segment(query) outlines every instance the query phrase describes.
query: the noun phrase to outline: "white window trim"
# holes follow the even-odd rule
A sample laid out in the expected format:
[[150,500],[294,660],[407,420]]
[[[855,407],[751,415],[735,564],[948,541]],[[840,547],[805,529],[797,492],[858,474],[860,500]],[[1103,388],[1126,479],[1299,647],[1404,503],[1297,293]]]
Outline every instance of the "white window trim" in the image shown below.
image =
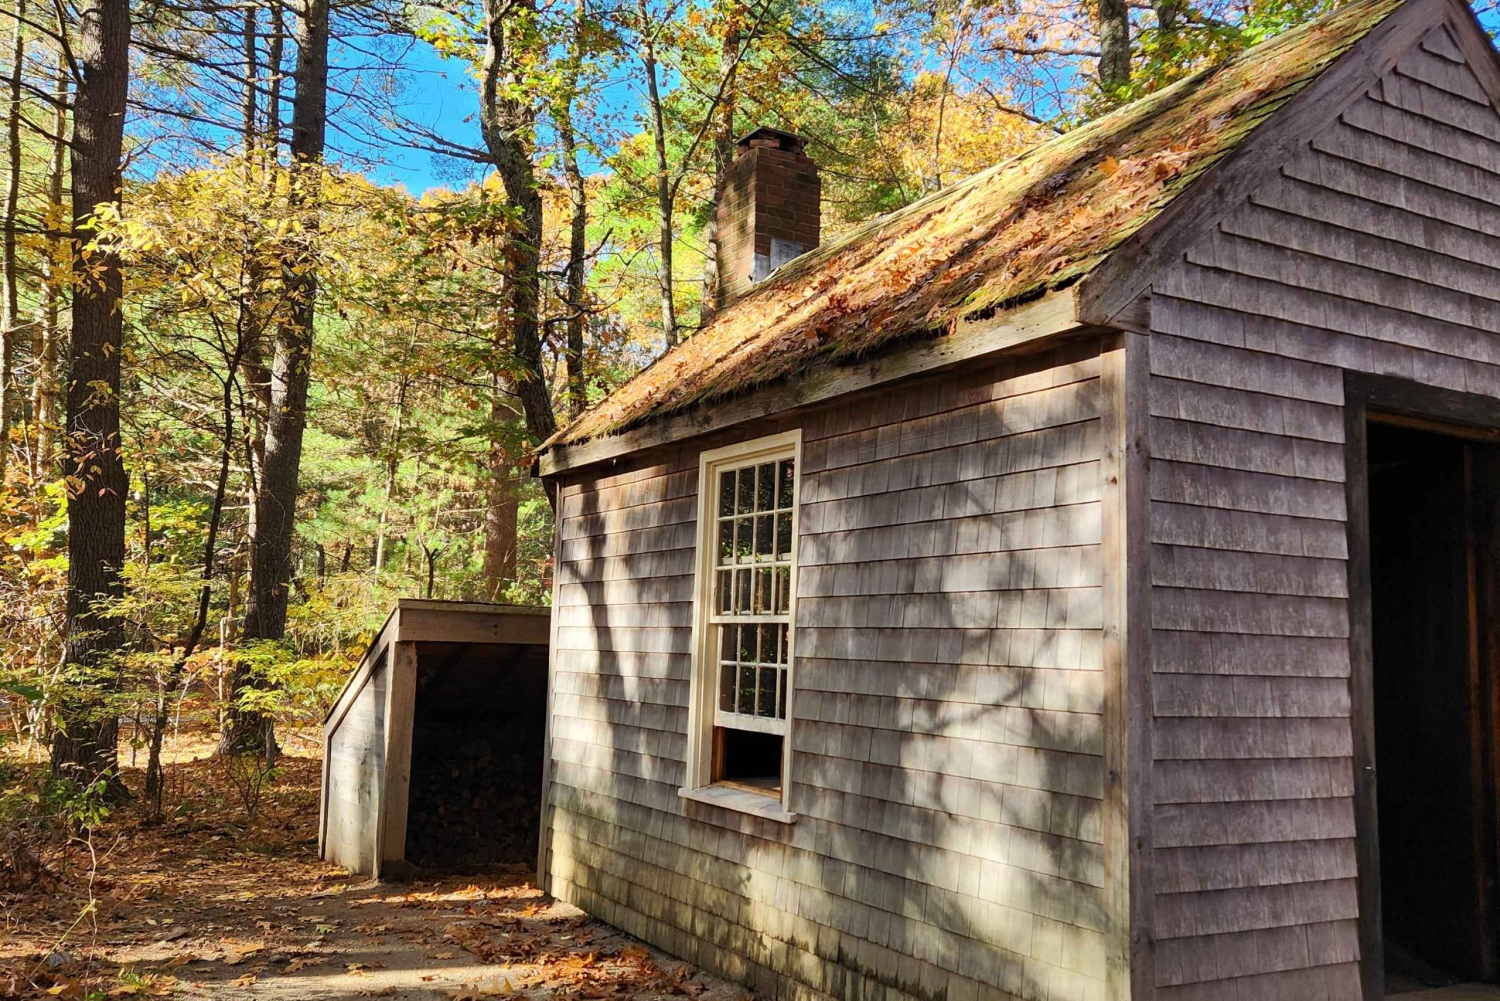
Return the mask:
[[[687,784],[678,792],[683,798],[734,809],[783,822],[797,819],[790,809],[792,747],[796,692],[796,624],[800,504],[802,472],[802,429],[795,430],[701,452],[698,491],[697,560],[695,574],[688,735]],[[792,515],[793,557],[791,565],[788,637],[787,702],[782,766],[782,787],[779,811],[763,808],[777,802],[773,797],[749,793],[737,796],[720,791],[729,788],[712,782],[712,736],[717,710],[717,659],[712,648],[714,633],[708,619],[713,603],[714,558],[717,538],[716,491],[717,474],[724,466],[743,466],[769,456],[784,457],[789,451],[794,463]],[[715,667],[709,679],[708,665]]]

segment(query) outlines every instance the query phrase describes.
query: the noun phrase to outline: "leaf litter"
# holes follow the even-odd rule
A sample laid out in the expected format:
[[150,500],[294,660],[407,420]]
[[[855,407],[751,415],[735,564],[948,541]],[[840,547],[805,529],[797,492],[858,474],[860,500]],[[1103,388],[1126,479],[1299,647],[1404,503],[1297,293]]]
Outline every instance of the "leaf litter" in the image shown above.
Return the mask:
[[[75,856],[48,859],[59,880],[50,891],[0,895],[9,922],[0,938],[0,998],[65,999],[170,997],[232,1001],[307,1001],[312,998],[394,997],[430,1001],[503,997],[605,999],[690,997],[713,1001],[741,1001],[745,991],[653,950],[535,889],[527,867],[502,868],[482,876],[401,885],[377,884],[331,867],[316,858],[319,764],[313,757],[287,757],[253,824],[244,825],[242,811],[213,793],[216,776],[208,761],[169,764],[170,779],[191,808],[157,826],[143,825],[123,808],[95,836],[101,849],[92,912],[60,946],[59,939],[89,901],[88,881]],[[53,971],[39,962],[55,950],[69,959]]]

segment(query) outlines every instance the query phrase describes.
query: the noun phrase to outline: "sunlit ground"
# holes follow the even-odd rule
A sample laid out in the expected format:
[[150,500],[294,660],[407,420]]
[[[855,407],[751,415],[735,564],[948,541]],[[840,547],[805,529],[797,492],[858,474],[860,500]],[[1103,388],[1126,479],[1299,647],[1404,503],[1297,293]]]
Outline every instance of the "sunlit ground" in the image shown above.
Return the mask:
[[[153,996],[301,1001],[379,996],[418,999],[477,998],[506,995],[641,998],[679,994],[731,1001],[746,993],[642,945],[536,890],[527,867],[406,885],[376,884],[325,864],[316,855],[319,767],[314,743],[302,735],[290,735],[278,774],[250,817],[205,737],[177,741],[167,749],[166,821],[154,826],[142,823],[139,801],[118,811],[89,837],[44,851],[45,885],[4,887],[0,901],[0,997],[65,998]],[[139,793],[144,750],[126,782]]]

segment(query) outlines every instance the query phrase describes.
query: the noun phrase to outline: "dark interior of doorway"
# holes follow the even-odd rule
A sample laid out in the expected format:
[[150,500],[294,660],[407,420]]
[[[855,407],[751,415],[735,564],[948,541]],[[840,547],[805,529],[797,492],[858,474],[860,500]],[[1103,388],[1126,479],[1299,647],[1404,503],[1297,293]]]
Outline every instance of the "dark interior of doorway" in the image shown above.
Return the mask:
[[425,874],[489,872],[504,866],[534,866],[537,851],[547,675],[546,646],[419,642],[408,804],[406,859]]
[[1493,717],[1492,679],[1486,667],[1481,609],[1489,569],[1481,558],[1492,492],[1484,491],[1495,446],[1410,428],[1371,423],[1368,440],[1375,746],[1382,913],[1388,995],[1496,978],[1493,908],[1495,863],[1493,742],[1488,735]]

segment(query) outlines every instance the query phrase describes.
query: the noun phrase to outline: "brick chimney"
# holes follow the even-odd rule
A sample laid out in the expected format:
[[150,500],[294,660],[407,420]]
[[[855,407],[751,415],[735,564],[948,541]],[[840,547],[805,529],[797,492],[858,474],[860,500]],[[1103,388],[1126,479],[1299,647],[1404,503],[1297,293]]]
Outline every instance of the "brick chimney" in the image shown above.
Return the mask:
[[805,154],[803,138],[764,126],[739,139],[736,157],[725,171],[716,208],[717,284],[716,306],[725,306],[780,266],[819,244],[821,183],[815,163]]

